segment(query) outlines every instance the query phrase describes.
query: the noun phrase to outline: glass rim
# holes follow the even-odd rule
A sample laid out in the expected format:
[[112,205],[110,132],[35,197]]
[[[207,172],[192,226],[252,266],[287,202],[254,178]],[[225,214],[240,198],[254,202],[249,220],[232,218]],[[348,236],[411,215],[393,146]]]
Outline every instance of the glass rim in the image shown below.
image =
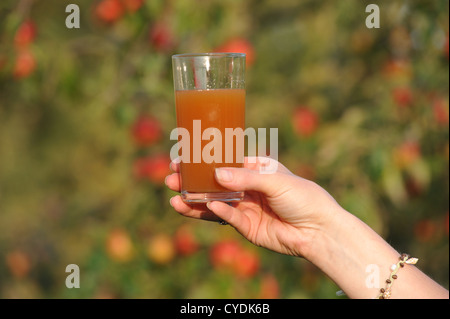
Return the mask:
[[172,58],[185,58],[206,57],[218,57],[216,58],[225,57],[234,57],[232,58],[246,57],[246,53],[230,52],[213,52],[209,53],[185,53],[172,55]]

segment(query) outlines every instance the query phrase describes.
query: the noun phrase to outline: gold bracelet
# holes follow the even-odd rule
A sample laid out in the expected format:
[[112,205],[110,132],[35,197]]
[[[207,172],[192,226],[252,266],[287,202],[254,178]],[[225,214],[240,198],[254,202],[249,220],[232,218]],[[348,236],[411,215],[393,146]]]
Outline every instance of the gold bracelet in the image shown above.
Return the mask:
[[399,258],[399,262],[390,266],[391,272],[389,279],[386,280],[386,287],[380,289],[380,293],[377,298],[378,299],[389,299],[391,295],[391,288],[395,279],[399,278],[398,277],[397,273],[399,269],[404,267],[405,264],[415,265],[418,261],[418,258],[412,258],[407,254],[403,253]]

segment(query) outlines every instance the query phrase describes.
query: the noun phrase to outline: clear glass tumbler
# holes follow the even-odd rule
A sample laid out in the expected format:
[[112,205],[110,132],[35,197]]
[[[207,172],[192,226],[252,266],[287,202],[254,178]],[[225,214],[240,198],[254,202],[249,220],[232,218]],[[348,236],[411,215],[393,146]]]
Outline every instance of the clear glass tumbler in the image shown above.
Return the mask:
[[239,53],[203,53],[201,54],[179,54],[172,57],[177,122],[178,154],[180,162],[181,184],[181,194],[184,202],[205,202],[217,200],[228,202],[239,201],[243,199],[243,192],[235,192],[227,189],[218,184],[214,177],[215,169],[219,167],[242,167],[244,159],[244,149],[243,140],[232,134],[245,129],[245,54]]

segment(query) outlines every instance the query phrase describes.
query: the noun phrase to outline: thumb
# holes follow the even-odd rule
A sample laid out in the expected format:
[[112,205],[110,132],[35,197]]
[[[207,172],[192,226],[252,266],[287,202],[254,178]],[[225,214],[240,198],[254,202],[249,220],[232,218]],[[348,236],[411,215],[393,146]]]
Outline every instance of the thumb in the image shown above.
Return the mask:
[[258,191],[265,194],[267,196],[274,196],[282,190],[283,186],[289,183],[291,176],[285,173],[275,172],[271,174],[262,174],[258,171],[245,168],[216,168],[215,173],[216,180],[223,186],[234,191],[242,191],[251,190]]

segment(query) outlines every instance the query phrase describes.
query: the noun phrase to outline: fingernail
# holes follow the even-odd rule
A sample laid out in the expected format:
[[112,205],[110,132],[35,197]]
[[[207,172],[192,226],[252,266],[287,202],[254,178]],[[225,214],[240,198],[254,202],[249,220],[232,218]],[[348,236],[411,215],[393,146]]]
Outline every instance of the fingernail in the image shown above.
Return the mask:
[[230,170],[221,168],[216,168],[215,172],[218,180],[222,181],[223,182],[228,182],[232,181],[233,177],[232,173]]
[[174,197],[172,197],[171,199],[170,197],[169,204],[173,207],[172,201]]

